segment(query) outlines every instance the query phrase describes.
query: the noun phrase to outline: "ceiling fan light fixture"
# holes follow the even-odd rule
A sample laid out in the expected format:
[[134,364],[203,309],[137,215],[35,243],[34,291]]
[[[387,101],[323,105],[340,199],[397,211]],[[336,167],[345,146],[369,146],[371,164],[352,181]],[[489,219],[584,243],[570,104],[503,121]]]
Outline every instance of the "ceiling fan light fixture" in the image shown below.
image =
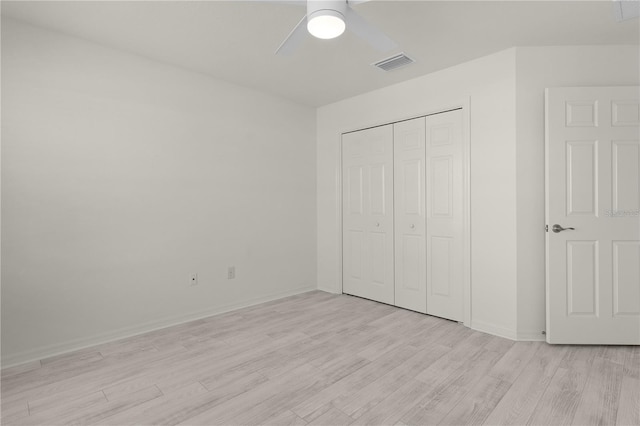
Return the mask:
[[332,39],[341,35],[345,30],[346,26],[344,16],[340,13],[334,10],[325,10],[318,10],[309,15],[307,23],[307,29],[312,36],[321,39]]

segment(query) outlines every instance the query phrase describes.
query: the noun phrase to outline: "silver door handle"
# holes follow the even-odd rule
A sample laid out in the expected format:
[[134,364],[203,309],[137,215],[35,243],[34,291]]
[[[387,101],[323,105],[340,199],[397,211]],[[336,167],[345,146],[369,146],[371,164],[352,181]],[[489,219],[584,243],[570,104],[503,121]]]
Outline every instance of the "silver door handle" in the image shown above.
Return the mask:
[[413,225],[412,223],[410,226],[411,229],[414,229],[415,227],[414,223]]
[[571,227],[564,228],[560,225],[558,224],[554,224],[552,228],[552,230],[554,233],[558,233],[567,230],[575,230],[575,228]]
[[379,227],[380,225],[379,221],[378,223],[377,221],[375,224],[376,227]]

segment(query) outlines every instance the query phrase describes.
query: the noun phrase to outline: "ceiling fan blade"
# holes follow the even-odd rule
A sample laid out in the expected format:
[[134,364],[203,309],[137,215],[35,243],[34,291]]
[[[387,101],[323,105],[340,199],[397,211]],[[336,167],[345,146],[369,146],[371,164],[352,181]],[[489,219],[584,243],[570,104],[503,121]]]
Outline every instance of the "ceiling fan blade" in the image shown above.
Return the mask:
[[354,11],[351,7],[347,6],[346,13],[346,27],[356,35],[370,43],[375,48],[381,51],[387,51],[395,48],[398,45],[383,32],[367,22],[367,21]]
[[300,44],[305,37],[306,37],[307,31],[305,23],[307,19],[306,14],[289,34],[276,50],[275,54],[288,55],[292,54]]
[[629,19],[636,18],[640,15],[640,1],[618,0],[614,0],[614,14],[617,21],[621,22]]

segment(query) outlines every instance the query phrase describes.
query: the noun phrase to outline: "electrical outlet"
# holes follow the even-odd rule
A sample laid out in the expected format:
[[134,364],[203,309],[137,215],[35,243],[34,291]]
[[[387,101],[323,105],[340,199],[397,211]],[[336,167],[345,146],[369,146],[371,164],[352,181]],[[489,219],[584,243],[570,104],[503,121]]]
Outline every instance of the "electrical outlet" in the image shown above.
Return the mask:
[[196,273],[191,273],[189,276],[189,283],[191,286],[195,286],[198,285],[198,274]]
[[229,266],[228,269],[228,279],[235,279],[236,272],[235,267],[236,266]]

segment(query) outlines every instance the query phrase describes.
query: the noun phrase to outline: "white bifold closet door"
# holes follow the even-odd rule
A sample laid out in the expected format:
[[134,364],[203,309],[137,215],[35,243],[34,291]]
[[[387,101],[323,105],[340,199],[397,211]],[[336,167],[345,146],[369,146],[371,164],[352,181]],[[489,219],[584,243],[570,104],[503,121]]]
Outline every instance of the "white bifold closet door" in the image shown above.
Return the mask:
[[457,321],[463,321],[464,308],[463,295],[464,250],[463,239],[464,223],[463,210],[463,160],[462,137],[462,109],[428,116],[426,120],[426,221],[427,313],[433,315]]
[[395,234],[395,305],[427,314],[426,256],[425,233],[426,222],[425,215],[425,117],[394,123],[394,200]]
[[401,307],[457,321],[463,321],[463,193],[462,110],[456,110],[401,122],[394,123],[394,202],[395,224],[395,305]]
[[394,304],[393,208],[393,125],[386,125],[343,135],[343,292],[385,303]]
[[343,140],[343,292],[350,294],[457,321],[463,320],[463,185],[462,110],[456,110],[345,134]]

